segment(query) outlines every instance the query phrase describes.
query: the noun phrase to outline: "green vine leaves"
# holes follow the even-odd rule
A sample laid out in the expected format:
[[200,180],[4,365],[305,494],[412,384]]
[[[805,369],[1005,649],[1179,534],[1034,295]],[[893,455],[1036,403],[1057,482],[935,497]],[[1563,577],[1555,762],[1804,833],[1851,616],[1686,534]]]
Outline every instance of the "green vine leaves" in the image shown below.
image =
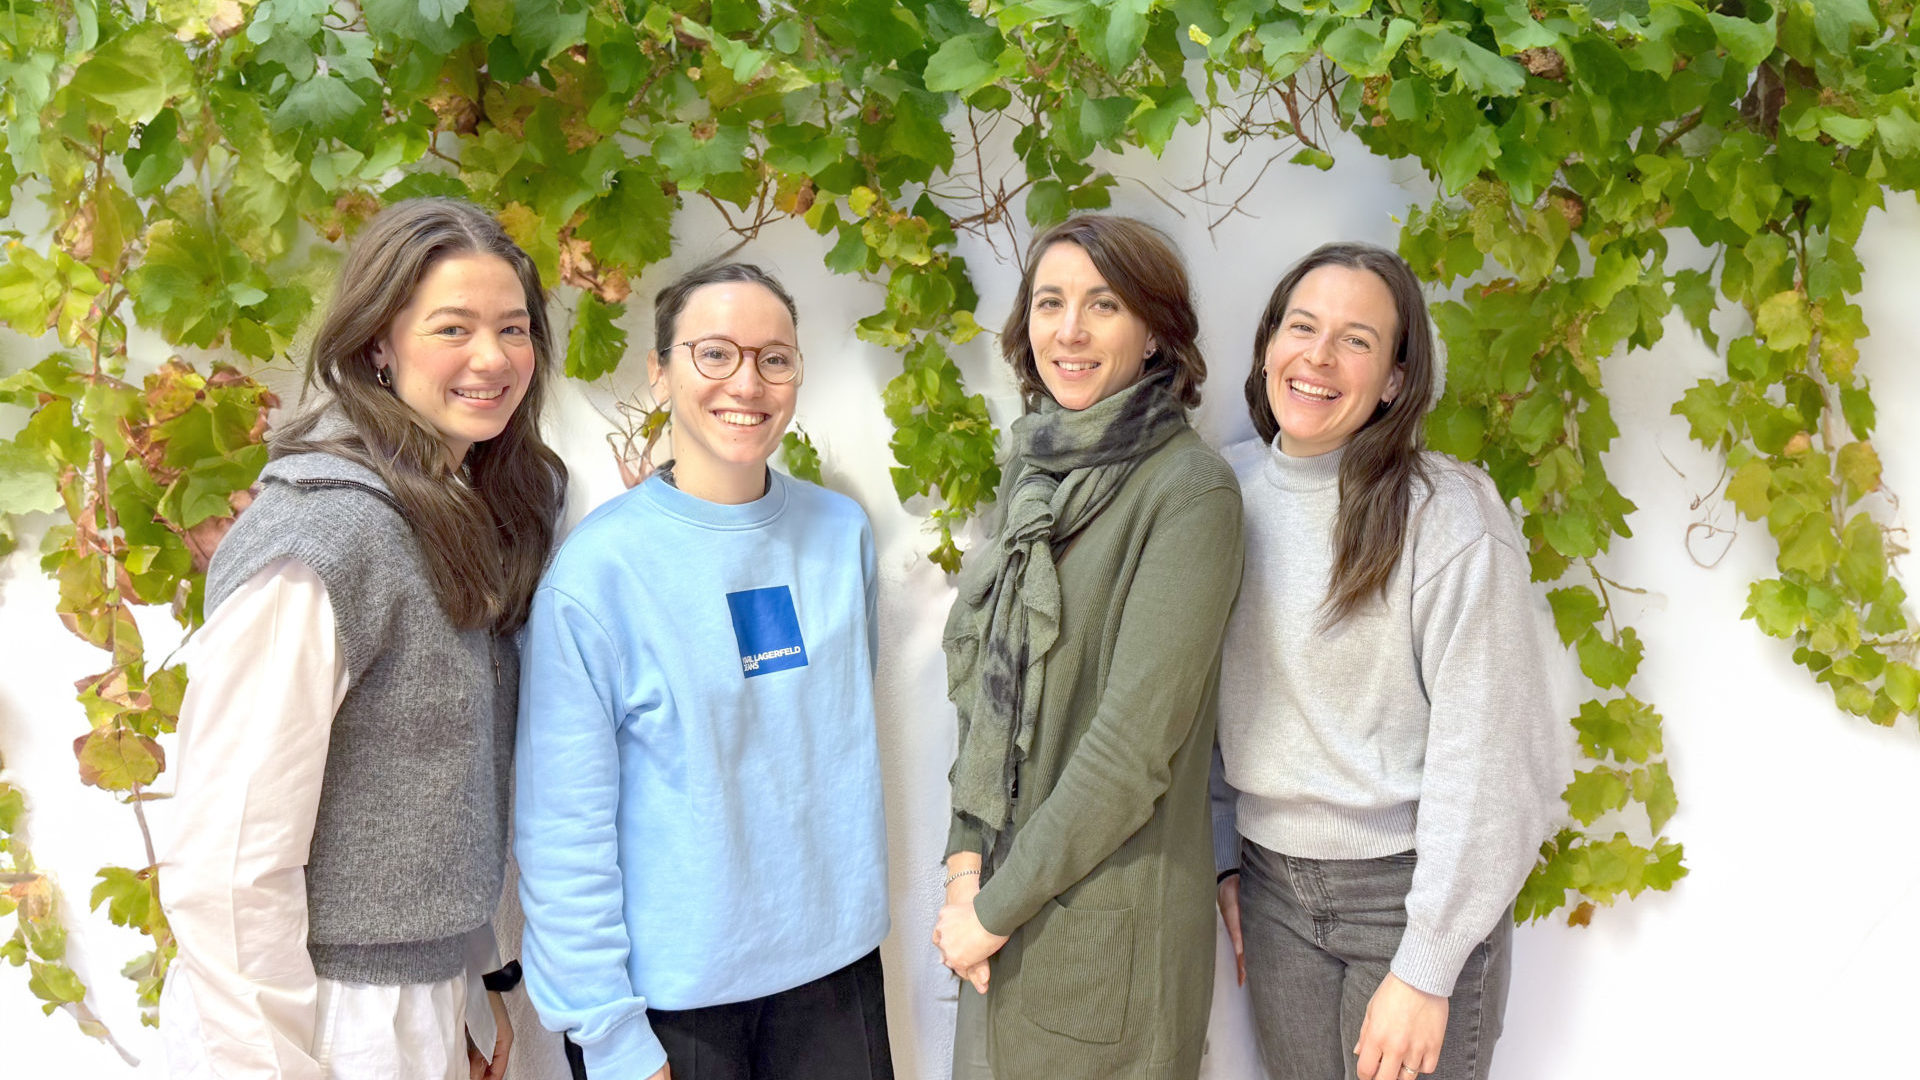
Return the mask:
[[[1582,825],[1638,802],[1656,838],[1677,806],[1654,711],[1624,690],[1640,663],[1640,641],[1613,616],[1618,590],[1594,565],[1633,507],[1605,476],[1600,455],[1614,436],[1597,362],[1620,348],[1652,345],[1673,306],[1711,347],[1721,345],[1710,320],[1724,297],[1746,311],[1753,331],[1725,343],[1728,379],[1703,381],[1674,406],[1699,442],[1728,454],[1727,499],[1777,539],[1780,576],[1754,584],[1747,613],[1766,633],[1795,640],[1794,658],[1832,686],[1841,708],[1883,724],[1915,711],[1915,632],[1888,564],[1897,548],[1866,502],[1880,487],[1870,396],[1853,369],[1864,324],[1854,303],[1862,269],[1852,251],[1867,213],[1890,190],[1914,190],[1916,103],[1905,7],[1846,3],[1749,5],[1734,15],[1689,4],[1616,5],[1610,26],[1588,20],[1599,7],[1481,4],[1475,19],[1398,30],[1396,19],[1315,30],[1324,16],[1301,16],[1300,30],[1333,56],[1334,33],[1365,36],[1340,94],[1341,114],[1373,151],[1426,162],[1445,196],[1409,218],[1402,249],[1423,274],[1443,283],[1475,279],[1435,313],[1453,359],[1447,396],[1430,425],[1436,447],[1482,462],[1524,509],[1538,579],[1588,578],[1550,593],[1557,629],[1597,688],[1621,695],[1587,702],[1574,722],[1588,764],[1565,794]],[[1584,923],[1594,900],[1670,884],[1683,871],[1677,844],[1600,840],[1568,830],[1555,839],[1520,901],[1520,916],[1545,914],[1571,889],[1587,897],[1569,918]],[[1707,266],[1669,266],[1670,231],[1683,230],[1712,257]]]
[[[0,20],[0,323],[64,350],[0,383],[0,402],[28,414],[18,437],[0,442],[0,550],[14,544],[8,514],[62,514],[41,550],[68,626],[107,655],[77,691],[89,724],[75,745],[81,777],[140,810],[165,765],[156,739],[173,725],[186,673],[145,654],[132,606],[161,604],[194,625],[204,558],[255,476],[268,393],[238,371],[142,356],[146,378],[127,380],[130,323],[183,350],[225,349],[256,361],[285,358],[345,240],[388,200],[455,194],[491,207],[570,307],[566,373],[594,380],[626,361],[632,283],[674,250],[671,221],[689,203],[705,203],[745,242],[776,221],[798,222],[820,237],[827,270],[872,280],[884,299],[855,332],[903,357],[884,393],[898,498],[929,510],[940,566],[960,565],[954,532],[997,488],[996,429],[953,358],[981,329],[962,234],[1019,247],[1025,232],[1110,203],[1116,179],[1101,163],[1132,147],[1158,155],[1181,126],[1206,123],[1226,144],[1280,147],[1304,167],[1331,163],[1326,128],[1346,127],[1373,153],[1420,162],[1441,194],[1406,214],[1400,249],[1424,277],[1452,291],[1434,310],[1451,359],[1447,392],[1429,423],[1434,446],[1483,465],[1523,511],[1536,579],[1548,583],[1556,629],[1596,689],[1572,721],[1586,762],[1565,796],[1576,824],[1549,842],[1517,913],[1587,922],[1597,905],[1671,885],[1687,871],[1666,826],[1678,807],[1656,710],[1631,692],[1644,650],[1600,561],[1634,508],[1606,474],[1604,454],[1616,436],[1600,362],[1659,340],[1674,309],[1727,363],[1675,405],[1700,443],[1727,454],[1726,499],[1778,542],[1778,574],[1752,586],[1747,614],[1857,714],[1885,724],[1920,707],[1915,630],[1892,565],[1869,388],[1855,370],[1861,268],[1852,251],[1868,210],[1920,181],[1920,109],[1906,3],[1860,0],[1700,3],[1689,0],[1020,0],[668,0],[255,0],[135,5],[125,0],[13,0]],[[154,950],[128,968],[151,1004],[170,951],[150,869],[103,869],[93,904],[154,938]],[[795,475],[819,474],[819,452],[796,432],[782,454]],[[28,202],[44,208],[48,229],[29,237],[10,224]],[[54,1005],[79,1002],[77,984],[41,977]],[[17,842],[8,874],[33,873]]]
[[38,871],[24,840],[26,809],[24,792],[0,780],[0,916],[14,916],[13,933],[0,944],[0,958],[12,966],[29,968],[29,988],[48,1014],[61,1009],[69,1011],[84,1032],[102,1037],[107,1031],[86,1005],[86,988],[66,960],[67,930],[61,921],[58,891],[52,879]]

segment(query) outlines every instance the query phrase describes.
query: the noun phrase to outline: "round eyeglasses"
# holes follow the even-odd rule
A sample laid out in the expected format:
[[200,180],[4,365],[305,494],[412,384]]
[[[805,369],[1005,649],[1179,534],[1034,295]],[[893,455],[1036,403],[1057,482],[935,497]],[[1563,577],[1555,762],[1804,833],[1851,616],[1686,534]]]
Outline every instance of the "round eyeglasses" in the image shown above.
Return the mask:
[[752,358],[760,378],[770,384],[787,384],[797,380],[801,372],[802,358],[797,346],[775,342],[755,348],[743,346],[725,337],[714,336],[676,344],[669,349],[688,347],[696,370],[708,379],[723,380],[731,377],[746,359]]

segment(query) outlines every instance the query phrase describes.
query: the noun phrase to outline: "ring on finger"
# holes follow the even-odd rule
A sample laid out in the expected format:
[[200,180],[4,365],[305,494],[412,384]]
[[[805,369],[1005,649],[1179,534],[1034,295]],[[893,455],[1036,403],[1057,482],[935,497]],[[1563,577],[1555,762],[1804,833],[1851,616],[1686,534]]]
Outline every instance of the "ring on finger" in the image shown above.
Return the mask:
[[1420,1075],[1417,1069],[1412,1066],[1403,1064],[1400,1071],[1407,1076],[1412,1077],[1417,1077]]

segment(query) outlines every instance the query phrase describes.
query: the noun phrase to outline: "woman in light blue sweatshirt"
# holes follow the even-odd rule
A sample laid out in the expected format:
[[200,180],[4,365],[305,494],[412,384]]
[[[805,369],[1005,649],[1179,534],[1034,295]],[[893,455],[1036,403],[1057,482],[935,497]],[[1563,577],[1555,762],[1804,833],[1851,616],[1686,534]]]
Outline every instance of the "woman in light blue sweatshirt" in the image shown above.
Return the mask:
[[526,925],[523,953],[530,995],[546,1027],[566,1033],[574,1076],[605,1080],[699,1080],[706,1076],[867,1080],[892,1077],[877,947],[888,930],[884,828],[872,697],[876,560],[868,519],[853,501],[767,468],[793,414],[802,371],[793,301],[776,281],[754,266],[725,264],[692,271],[656,297],[656,347],[647,357],[654,395],[671,409],[674,462],[589,515],[567,540],[536,594],[527,631],[518,739],[515,846]]

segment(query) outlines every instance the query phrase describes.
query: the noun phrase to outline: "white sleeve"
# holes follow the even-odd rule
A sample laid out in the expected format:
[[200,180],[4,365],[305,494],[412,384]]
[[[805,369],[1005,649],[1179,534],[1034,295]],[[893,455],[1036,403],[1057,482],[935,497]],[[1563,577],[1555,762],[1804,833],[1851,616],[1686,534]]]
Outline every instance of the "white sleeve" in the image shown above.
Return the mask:
[[350,682],[323,581],[298,560],[282,559],[260,570],[217,607],[191,644],[190,681],[181,707],[175,796],[166,816],[172,827],[161,841],[163,904],[179,947],[174,976],[189,978],[209,1065],[217,1077],[321,1080],[321,1069],[313,1056],[317,980],[307,950],[307,909],[304,878],[325,770],[332,720]]
[[493,924],[490,920],[465,934],[464,1021],[466,1031],[483,1055],[490,1060],[498,1033],[483,977],[501,968],[502,964]]

